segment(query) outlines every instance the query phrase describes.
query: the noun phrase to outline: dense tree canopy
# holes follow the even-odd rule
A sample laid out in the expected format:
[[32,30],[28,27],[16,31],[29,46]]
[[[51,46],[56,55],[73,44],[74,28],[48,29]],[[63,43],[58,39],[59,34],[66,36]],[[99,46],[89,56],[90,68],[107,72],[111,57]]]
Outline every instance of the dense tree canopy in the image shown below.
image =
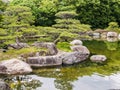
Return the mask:
[[25,0],[13,0],[11,3],[11,5],[17,5],[26,6],[30,8],[31,8],[32,12],[35,17],[35,25],[49,26],[53,24],[54,22],[54,20],[55,16],[54,16],[57,11],[57,0],[29,0],[31,1]]
[[[80,19],[82,23],[84,23],[92,25],[93,28],[103,28],[107,27],[108,23],[114,21],[118,22],[120,25],[120,16],[119,18],[120,14],[120,4],[119,2],[120,0],[100,0],[97,2],[92,2],[88,0],[86,0],[86,3],[80,4],[77,8],[77,13],[79,14],[78,18]],[[87,2],[88,1],[90,2]]]
[[60,11],[77,10],[78,18],[81,22],[82,23],[89,24],[93,27],[91,28],[103,28],[107,27],[108,23],[111,22],[118,22],[120,24],[120,6],[120,0],[29,0],[31,1],[25,0],[14,0],[10,3],[13,5],[20,5],[30,7],[34,16],[35,16],[35,25],[39,26],[50,26],[56,23],[54,22],[55,18],[55,14],[59,12]]

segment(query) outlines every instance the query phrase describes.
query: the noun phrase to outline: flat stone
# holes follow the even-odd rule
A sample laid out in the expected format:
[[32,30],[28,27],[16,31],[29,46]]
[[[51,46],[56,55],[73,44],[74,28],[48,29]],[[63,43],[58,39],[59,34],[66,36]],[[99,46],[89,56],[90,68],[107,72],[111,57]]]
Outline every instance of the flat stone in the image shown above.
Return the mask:
[[46,56],[32,57],[28,57],[28,58],[26,62],[32,66],[36,67],[40,67],[51,66],[55,66],[62,65],[62,61],[58,55],[53,55],[55,56]]
[[106,61],[107,57],[104,55],[92,55],[90,58],[91,61],[96,62],[101,62]]

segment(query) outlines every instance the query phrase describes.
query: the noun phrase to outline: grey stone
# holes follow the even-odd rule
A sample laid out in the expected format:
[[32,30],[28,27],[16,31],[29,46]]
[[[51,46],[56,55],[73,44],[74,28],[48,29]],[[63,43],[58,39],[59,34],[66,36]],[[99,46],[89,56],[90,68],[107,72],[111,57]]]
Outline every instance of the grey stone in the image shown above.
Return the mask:
[[90,57],[90,60],[94,62],[101,62],[106,61],[107,57],[104,55],[94,55]]
[[[32,72],[32,70],[29,64],[26,63],[20,60],[16,59],[12,59],[8,60],[5,60],[1,62],[0,61],[0,65],[5,66],[7,69],[4,70],[6,71],[5,74],[26,74]],[[1,73],[2,71],[3,70],[0,71]]]
[[2,81],[0,81],[0,90],[11,90],[11,89],[8,84]]
[[19,49],[28,47],[30,46],[26,43],[16,43],[14,44],[10,44],[7,46],[14,48],[15,49]]
[[62,55],[61,54],[61,58],[63,62],[63,64],[71,65],[70,64],[78,63],[87,59],[89,55],[88,53],[78,52],[80,51],[77,51],[73,52],[68,52]]
[[107,35],[107,37],[117,37],[118,34],[115,32],[108,32]]
[[72,45],[82,45],[84,43],[80,40],[73,40],[73,41],[69,43]]
[[28,57],[28,58],[26,62],[32,66],[37,67],[51,66],[57,66],[62,64],[62,60],[61,60],[59,55],[56,55],[52,56],[46,56],[32,57]]
[[58,51],[54,43],[46,43],[36,42],[33,44],[31,45],[34,46],[42,48],[42,47],[47,49],[47,51],[46,56],[51,55],[55,55],[59,52]]
[[7,67],[3,65],[0,65],[0,74],[5,74],[7,69]]
[[83,54],[90,54],[90,52],[87,47],[79,45],[74,45],[76,46],[72,46],[70,47],[72,51],[77,51],[82,53]]

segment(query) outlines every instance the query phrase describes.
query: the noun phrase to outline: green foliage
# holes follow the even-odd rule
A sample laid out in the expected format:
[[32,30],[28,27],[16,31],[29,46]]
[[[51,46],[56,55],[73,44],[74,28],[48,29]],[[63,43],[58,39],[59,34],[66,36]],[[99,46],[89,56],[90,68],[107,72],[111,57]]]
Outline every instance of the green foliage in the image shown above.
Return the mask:
[[[53,27],[59,30],[59,29],[63,29],[64,31],[65,32],[61,32],[61,33],[57,39],[56,38],[55,42],[62,41],[66,41],[64,42],[68,41],[78,38],[79,34],[79,32],[85,32],[89,30],[91,30],[90,27],[90,25],[81,24],[79,20],[75,19],[77,15],[76,10],[75,12],[75,7],[74,10],[70,11],[69,9],[66,9],[67,7],[64,9],[66,10],[60,11],[54,15],[59,19],[54,20],[56,21],[56,24],[51,26]],[[67,10],[69,11],[64,11]]]
[[57,19],[55,20],[57,24],[62,24],[60,23],[65,24],[80,24],[80,21],[75,19]]
[[57,44],[57,48],[64,51],[71,51],[69,42],[58,42]]
[[[2,22],[2,26],[4,29],[5,27],[4,32],[3,31],[3,30],[0,32],[4,33],[5,33],[5,31],[8,36],[2,37],[0,38],[3,38],[4,42],[5,43],[9,44],[14,41],[15,43],[15,38],[24,36],[25,35],[30,35],[32,34],[33,36],[33,32],[35,35],[36,31],[27,27],[30,27],[34,22],[34,17],[31,12],[31,9],[29,7],[16,5],[17,6],[11,6],[7,7],[4,13],[3,19],[4,18]],[[24,28],[29,28],[26,30],[22,29]]]
[[[107,27],[108,23],[113,21],[118,22],[119,25],[120,23],[120,5],[119,0],[106,0],[108,1],[100,0],[29,0],[31,1],[25,0],[12,0],[11,5],[17,5],[26,6],[30,8],[31,8],[32,12],[35,17],[35,25],[48,26],[50,26],[56,23],[54,22],[55,18],[55,14],[59,12],[62,13],[59,15],[58,15],[61,19],[61,15],[63,19],[64,18],[62,14],[65,14],[60,12],[67,12],[65,11],[72,12],[73,12],[77,10],[78,19],[83,23],[88,24],[92,26],[92,28],[103,28]],[[72,13],[73,15],[76,13]]]
[[105,42],[108,50],[113,51],[117,50],[118,46],[118,42]]
[[17,58],[18,56],[22,54],[31,53],[35,52],[40,51],[40,49],[35,47],[30,47],[28,48],[23,48],[18,50],[14,49],[11,49],[9,50],[5,53],[0,52],[0,58],[1,56],[0,60],[4,60],[13,58]]
[[41,35],[41,38],[40,36],[39,41],[43,41],[44,42],[45,41],[52,42],[56,40],[57,38],[58,40],[58,38],[61,33],[62,32],[66,29],[58,29],[51,27],[37,27],[38,32],[39,30],[39,35]]
[[7,7],[5,12],[4,13],[4,19],[2,23],[5,28],[10,28],[14,29],[16,26],[16,28],[23,27],[27,26],[27,24],[30,25],[34,23],[34,18],[31,12],[31,9],[27,7],[23,6],[17,6],[19,5],[15,6],[11,6]]
[[103,28],[107,27],[108,23],[114,21],[120,22],[120,17],[117,16],[120,16],[120,5],[119,1],[111,0],[103,1],[105,0],[97,0],[95,3],[95,0],[88,0],[86,1],[84,0],[85,2],[81,4],[77,7],[77,13],[79,14],[78,17],[78,18],[81,22],[82,23],[89,24],[93,27],[91,28]]
[[41,0],[40,4],[38,5],[40,5],[39,8],[39,12],[37,20],[36,24],[37,23],[40,25],[45,26],[49,26],[55,23],[54,21],[55,17],[56,16],[54,16],[57,11],[57,0]]
[[35,17],[35,25],[39,25],[46,26],[52,25],[54,22],[55,24],[54,20],[55,16],[53,15],[56,13],[57,9],[57,0],[29,0],[31,1],[25,0],[14,0],[10,3],[13,5],[17,5],[26,6],[30,8],[31,8],[32,12]]
[[7,34],[7,33],[5,29],[0,28],[0,36],[8,35]]
[[119,26],[117,22],[110,22],[108,27],[105,29],[108,30],[113,31],[120,32],[120,30]]
[[65,5],[59,5],[59,8],[57,8],[61,11],[75,11],[76,9],[77,8],[73,5],[63,6]]
[[78,34],[75,34],[65,31],[61,33],[59,37],[60,39],[60,41],[64,41],[67,42],[77,38],[78,36]]
[[72,12],[68,11],[62,11],[57,13],[56,12],[55,16],[61,18],[62,19],[66,19],[73,18],[78,15],[75,13],[77,12],[71,11]]
[[22,28],[22,34],[24,37],[27,36],[32,36],[37,35],[39,31],[33,28]]

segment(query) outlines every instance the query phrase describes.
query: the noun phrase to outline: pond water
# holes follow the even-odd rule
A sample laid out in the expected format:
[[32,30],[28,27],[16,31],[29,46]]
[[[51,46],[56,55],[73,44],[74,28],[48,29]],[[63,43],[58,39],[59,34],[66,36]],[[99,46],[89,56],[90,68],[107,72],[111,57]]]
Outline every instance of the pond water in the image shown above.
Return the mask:
[[[9,83],[9,84],[13,89],[14,90],[111,90],[119,89],[120,90],[120,55],[120,41],[113,42],[101,41],[97,40],[93,40],[91,41],[83,41],[84,45],[87,46],[91,53],[91,55],[90,56],[94,54],[101,54],[106,55],[107,59],[108,58],[106,62],[102,63],[94,63],[89,60],[89,59],[78,64],[76,64],[69,66],[63,66],[52,68],[44,68],[34,69],[33,73],[29,75],[23,76],[10,76],[9,75],[9,79],[5,79],[5,81]],[[8,78],[8,77],[4,77],[4,78]]]

